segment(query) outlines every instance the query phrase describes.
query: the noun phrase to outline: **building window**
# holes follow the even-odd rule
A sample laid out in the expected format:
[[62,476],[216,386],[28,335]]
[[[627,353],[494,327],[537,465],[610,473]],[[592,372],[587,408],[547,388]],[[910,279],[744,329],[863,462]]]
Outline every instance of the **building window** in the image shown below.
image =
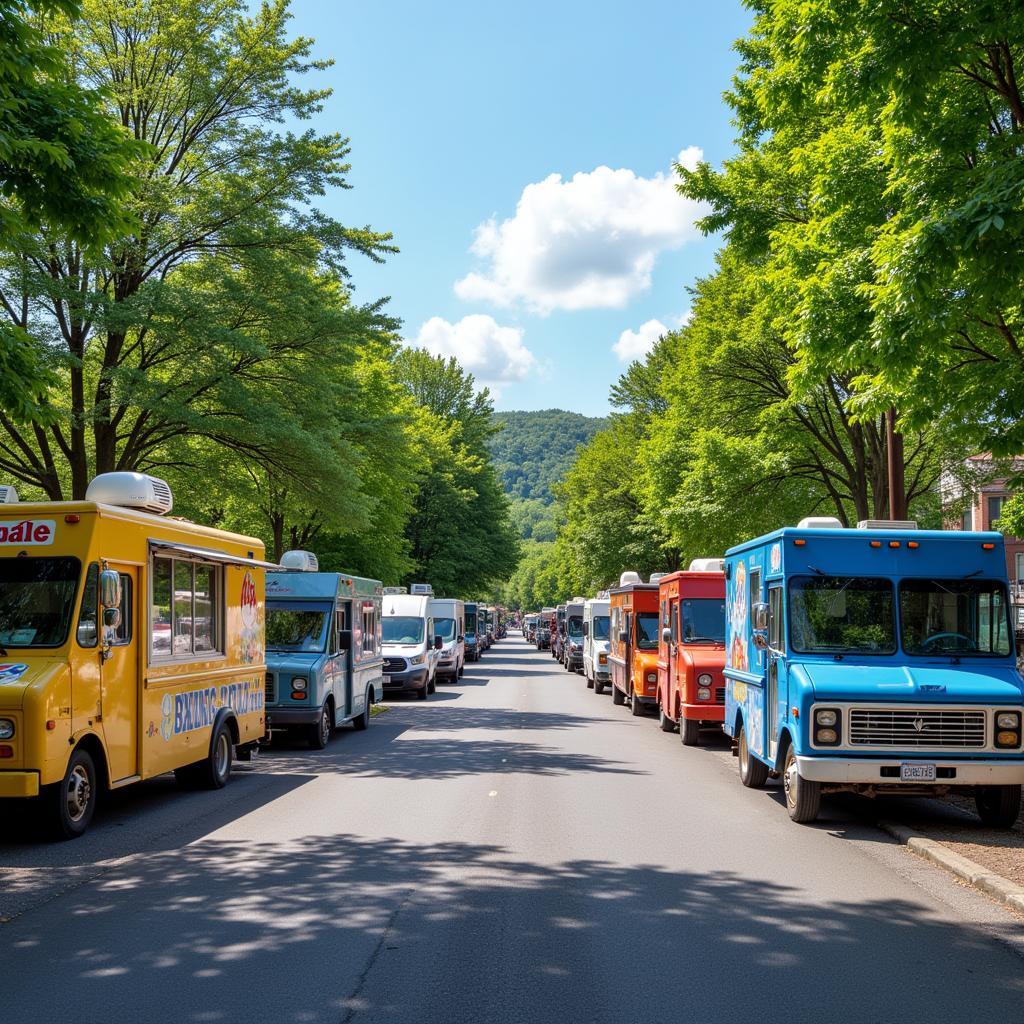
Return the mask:
[[1003,495],[999,496],[991,496],[987,498],[988,516],[988,524],[990,529],[997,528],[996,523],[1000,516],[1006,496]]
[[961,518],[961,529],[964,531],[969,532],[973,531],[973,507],[969,504],[962,513]]
[[150,629],[150,648],[153,659],[186,658],[222,653],[220,611],[224,567],[190,560],[157,557],[153,559]]

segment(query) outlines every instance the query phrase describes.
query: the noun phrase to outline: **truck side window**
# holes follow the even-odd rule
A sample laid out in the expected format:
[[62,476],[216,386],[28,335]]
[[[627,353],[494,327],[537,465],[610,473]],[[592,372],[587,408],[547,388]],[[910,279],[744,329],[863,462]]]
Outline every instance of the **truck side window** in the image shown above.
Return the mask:
[[753,606],[761,601],[761,572],[760,568],[752,568],[749,574],[749,606],[748,611],[750,615],[750,621],[753,621]]
[[671,643],[678,643],[681,632],[680,625],[681,605],[678,601],[674,601],[670,606],[671,610],[670,615]]
[[111,637],[110,641],[113,646],[130,644],[132,637],[132,625],[133,605],[132,582],[131,576],[124,574],[120,574],[121,586],[121,602],[119,607],[121,614],[121,621]]
[[223,589],[223,566],[174,558],[154,557],[152,573],[152,599],[150,615],[150,650],[154,659],[174,657],[186,659],[216,653],[223,653],[220,618]]
[[376,650],[376,638],[377,634],[376,623],[376,610],[372,608],[364,608],[362,613],[363,625],[362,647],[363,653],[373,654]]
[[782,586],[777,586],[769,588],[769,646],[774,650],[779,652],[782,648]]
[[81,606],[77,630],[77,643],[84,648],[93,648],[97,646],[98,640],[98,579],[99,567],[97,563],[91,563],[88,568],[85,582],[83,588]]

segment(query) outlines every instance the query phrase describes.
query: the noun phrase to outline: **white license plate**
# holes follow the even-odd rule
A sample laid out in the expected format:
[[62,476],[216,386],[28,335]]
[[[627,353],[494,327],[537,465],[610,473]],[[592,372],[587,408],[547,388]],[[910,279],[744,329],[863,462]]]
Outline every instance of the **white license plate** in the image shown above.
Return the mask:
[[936,781],[936,766],[932,764],[910,763],[902,763],[900,767],[900,777],[901,781],[913,782],[932,782]]

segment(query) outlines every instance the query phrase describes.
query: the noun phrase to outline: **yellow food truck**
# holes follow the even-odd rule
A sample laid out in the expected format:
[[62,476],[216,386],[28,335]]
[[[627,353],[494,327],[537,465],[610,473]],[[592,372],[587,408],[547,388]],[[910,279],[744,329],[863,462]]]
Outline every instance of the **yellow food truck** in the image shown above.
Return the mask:
[[229,780],[233,756],[247,760],[266,732],[264,705],[264,587],[266,563],[261,541],[171,518],[172,496],[166,482],[138,473],[109,473],[94,478],[83,502],[19,503],[13,488],[0,488],[0,799],[37,800],[48,831],[58,838],[74,838],[87,830],[100,792],[172,771],[184,786],[220,788]]

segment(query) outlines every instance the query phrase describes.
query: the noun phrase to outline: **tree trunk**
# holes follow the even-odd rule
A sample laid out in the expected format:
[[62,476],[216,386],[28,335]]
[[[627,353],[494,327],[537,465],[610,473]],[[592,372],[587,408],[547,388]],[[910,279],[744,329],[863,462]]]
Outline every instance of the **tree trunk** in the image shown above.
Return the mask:
[[896,410],[890,407],[886,419],[886,431],[890,520],[905,520],[907,516],[905,485],[905,463],[903,438],[896,428]]

